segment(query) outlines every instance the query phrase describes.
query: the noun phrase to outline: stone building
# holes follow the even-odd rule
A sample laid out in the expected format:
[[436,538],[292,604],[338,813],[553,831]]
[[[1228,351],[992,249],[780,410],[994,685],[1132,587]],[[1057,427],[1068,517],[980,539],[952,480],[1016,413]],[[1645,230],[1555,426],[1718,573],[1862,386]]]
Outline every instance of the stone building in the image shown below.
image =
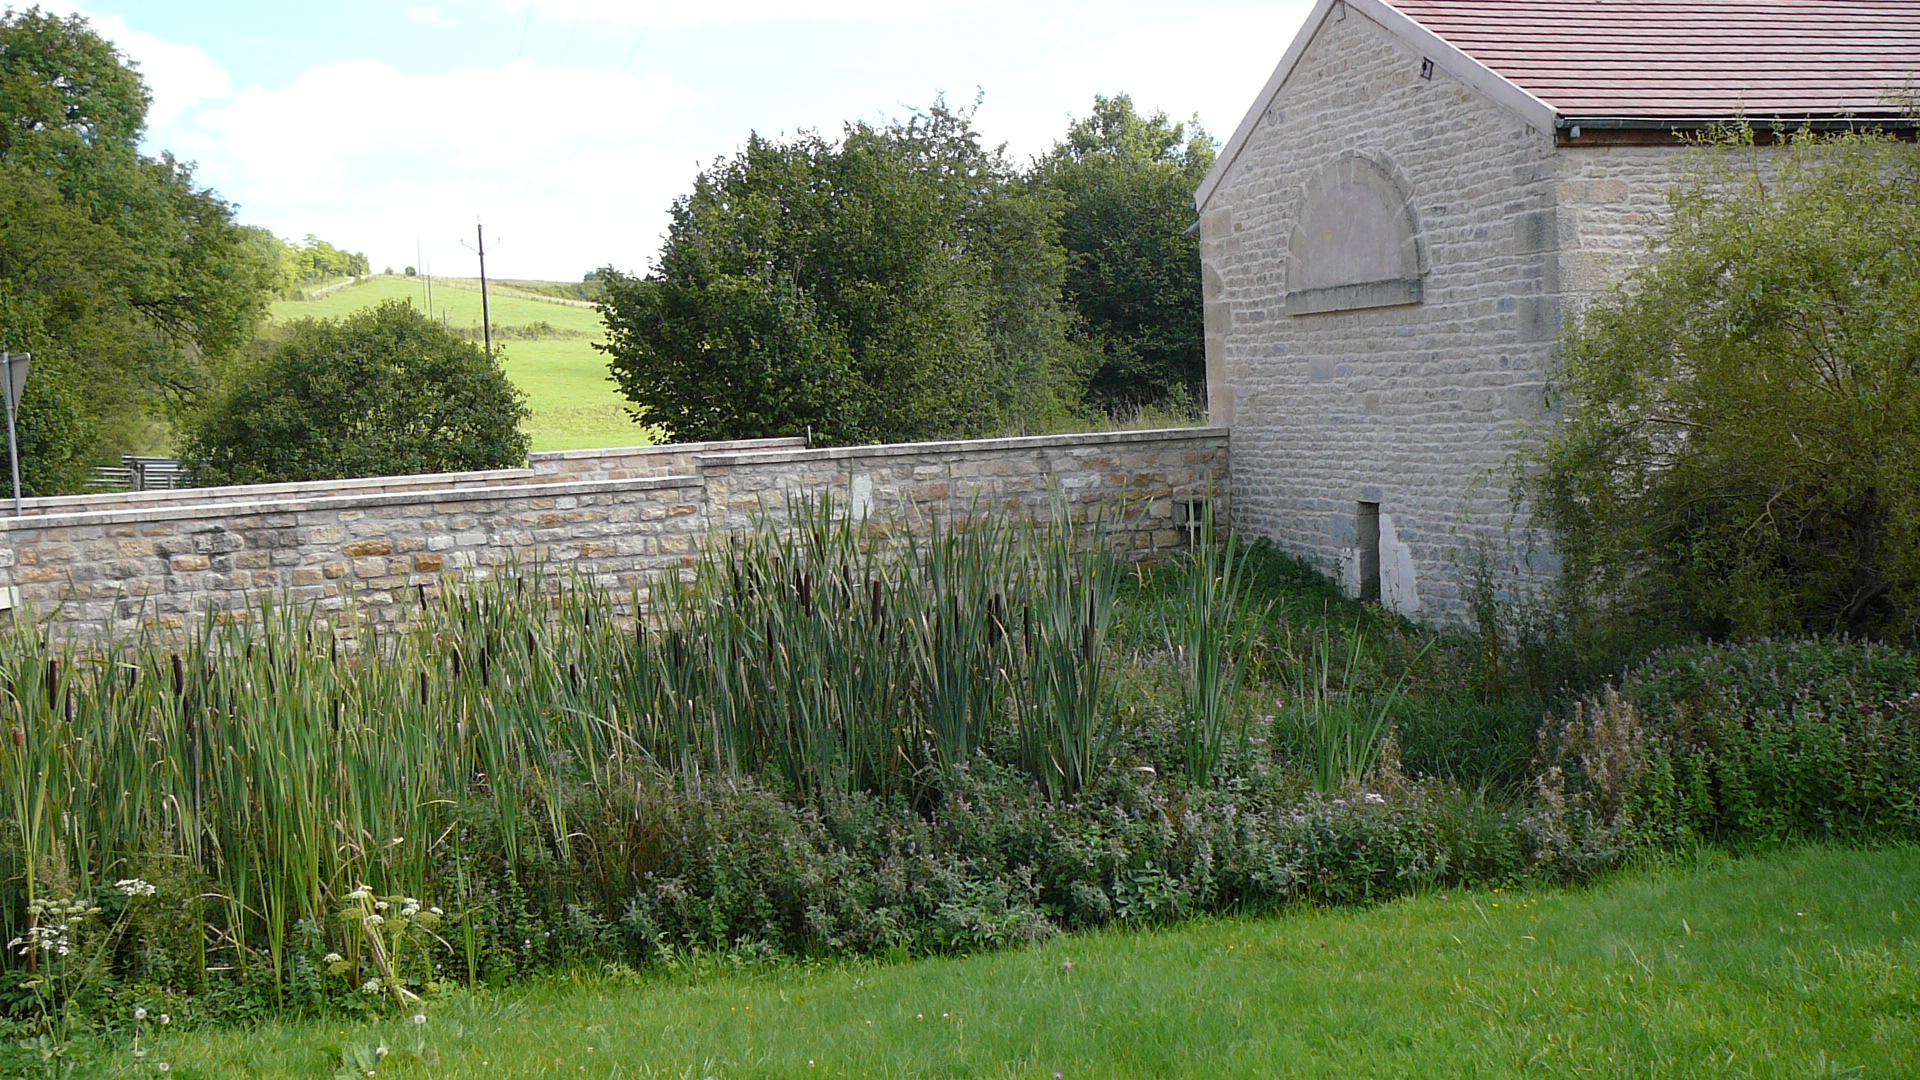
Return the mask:
[[1920,3],[1893,0],[1321,0],[1197,191],[1204,273],[1209,399],[1214,424],[1229,425],[1235,524],[1322,564],[1351,590],[1431,622],[1465,620],[1475,565],[1514,585],[1540,581],[1554,569],[1509,497],[1512,451],[1545,421],[1545,392],[1564,316],[1643,253],[1687,160],[1679,135],[1742,116],[1759,126],[1913,125],[1899,104],[1920,73]]

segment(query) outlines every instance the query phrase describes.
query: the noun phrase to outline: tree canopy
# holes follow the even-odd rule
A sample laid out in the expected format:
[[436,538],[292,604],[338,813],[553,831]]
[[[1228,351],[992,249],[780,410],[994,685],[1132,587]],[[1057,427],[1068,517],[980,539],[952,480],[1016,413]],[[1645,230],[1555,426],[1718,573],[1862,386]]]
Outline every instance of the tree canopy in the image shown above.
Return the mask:
[[1067,339],[1069,315],[1058,299],[1065,263],[1050,206],[1020,180],[1001,152],[983,147],[969,113],[938,105],[903,122],[848,125],[837,142],[809,133],[779,141],[753,136],[741,152],[701,173],[691,194],[675,201],[667,242],[652,273],[643,278],[603,272],[610,366],[623,391],[651,423],[663,424],[676,440],[812,432],[824,442],[851,442],[973,435],[1048,422],[1067,413],[1080,399],[1085,353]]
[[1089,399],[1107,409],[1184,397],[1189,402],[1205,401],[1205,361],[1198,238],[1194,229],[1193,193],[1215,160],[1215,142],[1198,122],[1172,123],[1163,112],[1140,116],[1129,95],[1096,96],[1092,112],[1071,124],[1068,134],[1034,165],[1032,180],[1055,195],[1061,218],[1061,239],[1069,258],[1065,282],[1065,299],[1079,316],[1076,334],[1098,351],[1099,365],[1088,386]]
[[1566,414],[1537,457],[1541,475],[1531,486],[1541,519],[1553,532],[1575,594],[1634,618],[1665,617],[1723,633],[1832,632],[1912,637],[1920,626],[1920,249],[1913,226],[1920,217],[1920,147],[1878,135],[1800,136],[1771,151],[1755,149],[1750,134],[1736,134],[1703,159],[1698,176],[1674,195],[1672,221],[1659,237],[1656,256],[1572,324],[1559,383]]
[[1023,171],[982,143],[969,111],[935,106],[900,122],[847,125],[836,142],[811,132],[779,140],[753,135],[739,153],[708,168],[673,206],[668,240],[650,273],[638,278],[602,270],[610,368],[636,411],[680,440],[811,433],[822,442],[855,442],[977,435],[1053,426],[1090,411],[1198,398],[1205,390],[1197,239],[1192,234],[1191,191],[1213,160],[1213,143],[1202,128],[1139,114],[1123,95],[1102,98],[1050,153]]
[[335,320],[300,320],[288,326],[262,359],[234,371],[211,403],[188,421],[182,453],[198,483],[256,483],[514,467],[524,462],[529,440],[518,428],[526,413],[523,399],[496,362],[482,350],[399,300]]
[[61,17],[35,9],[0,13],[0,348],[34,353],[34,373],[23,409],[23,469],[29,490],[42,494],[69,486],[104,446],[139,443],[152,425],[198,398],[221,364],[241,353],[263,315],[276,270],[217,194],[194,183],[191,168],[165,154],[151,158],[138,151],[150,97],[141,76],[79,16]]

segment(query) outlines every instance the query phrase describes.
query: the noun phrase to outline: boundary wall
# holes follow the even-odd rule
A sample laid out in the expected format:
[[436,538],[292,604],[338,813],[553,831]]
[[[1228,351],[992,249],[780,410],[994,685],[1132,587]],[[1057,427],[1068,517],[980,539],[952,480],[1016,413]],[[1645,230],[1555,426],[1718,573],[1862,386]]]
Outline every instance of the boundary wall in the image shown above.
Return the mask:
[[616,590],[642,589],[658,576],[690,566],[709,539],[749,527],[757,514],[782,514],[791,495],[830,496],[881,528],[992,510],[1044,518],[1063,506],[1075,519],[1102,518],[1109,538],[1133,560],[1183,547],[1191,502],[1212,495],[1224,507],[1228,483],[1226,428],[1205,427],[813,449],[797,438],[535,454],[525,469],[312,483],[85,495],[29,500],[22,517],[0,518],[0,595],[60,636],[97,637],[145,628],[179,631],[210,612],[240,612],[267,595],[336,611],[351,597],[364,618],[395,621],[460,577],[515,563],[583,576]]

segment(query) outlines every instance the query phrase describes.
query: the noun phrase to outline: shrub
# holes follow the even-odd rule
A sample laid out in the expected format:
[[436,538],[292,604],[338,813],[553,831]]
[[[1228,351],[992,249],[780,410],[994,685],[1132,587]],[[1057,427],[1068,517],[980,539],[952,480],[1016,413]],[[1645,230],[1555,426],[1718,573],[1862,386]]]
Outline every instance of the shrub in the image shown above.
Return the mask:
[[526,413],[524,402],[494,358],[399,300],[336,319],[295,321],[261,361],[235,374],[210,405],[189,419],[182,454],[198,483],[241,484],[515,467],[524,462],[529,439],[518,428]]
[[1763,162],[1742,131],[1727,138],[1674,197],[1672,222],[1658,238],[1657,256],[1581,315],[1568,335],[1560,389],[1568,402],[1565,420],[1546,441],[1532,495],[1565,560],[1565,581],[1579,593],[1633,620],[1670,619],[1715,633],[1848,633],[1907,639],[1920,632],[1920,378],[1920,246],[1912,243],[1912,222],[1920,204],[1920,149],[1880,135],[1798,136]]

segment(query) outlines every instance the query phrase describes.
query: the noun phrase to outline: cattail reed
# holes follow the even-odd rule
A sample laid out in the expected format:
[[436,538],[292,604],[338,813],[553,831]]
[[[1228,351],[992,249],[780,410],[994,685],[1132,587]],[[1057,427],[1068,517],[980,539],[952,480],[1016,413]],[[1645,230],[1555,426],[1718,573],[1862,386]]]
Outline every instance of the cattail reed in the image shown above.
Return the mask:
[[[38,889],[40,867],[59,866],[83,887],[157,859],[185,865],[209,883],[207,940],[281,970],[301,919],[328,926],[327,901],[361,882],[418,896],[456,887],[447,855],[433,847],[481,801],[514,873],[571,858],[569,806],[594,805],[596,785],[631,784],[633,762],[659,763],[692,786],[703,776],[749,775],[800,800],[856,791],[919,801],[937,797],[950,771],[991,750],[1057,797],[1070,797],[1099,773],[1110,737],[1103,658],[1115,571],[1103,550],[1067,525],[1017,524],[981,514],[875,538],[829,500],[797,501],[734,539],[710,546],[688,575],[666,574],[643,596],[620,597],[583,579],[538,584],[539,570],[509,570],[441,590],[438,601],[388,625],[345,612],[337,625],[295,603],[264,605],[246,619],[215,619],[173,640],[151,630],[77,659],[26,629],[0,630],[0,680],[17,689],[0,793],[21,848],[21,880]],[[1004,752],[991,732],[1017,733]]]

